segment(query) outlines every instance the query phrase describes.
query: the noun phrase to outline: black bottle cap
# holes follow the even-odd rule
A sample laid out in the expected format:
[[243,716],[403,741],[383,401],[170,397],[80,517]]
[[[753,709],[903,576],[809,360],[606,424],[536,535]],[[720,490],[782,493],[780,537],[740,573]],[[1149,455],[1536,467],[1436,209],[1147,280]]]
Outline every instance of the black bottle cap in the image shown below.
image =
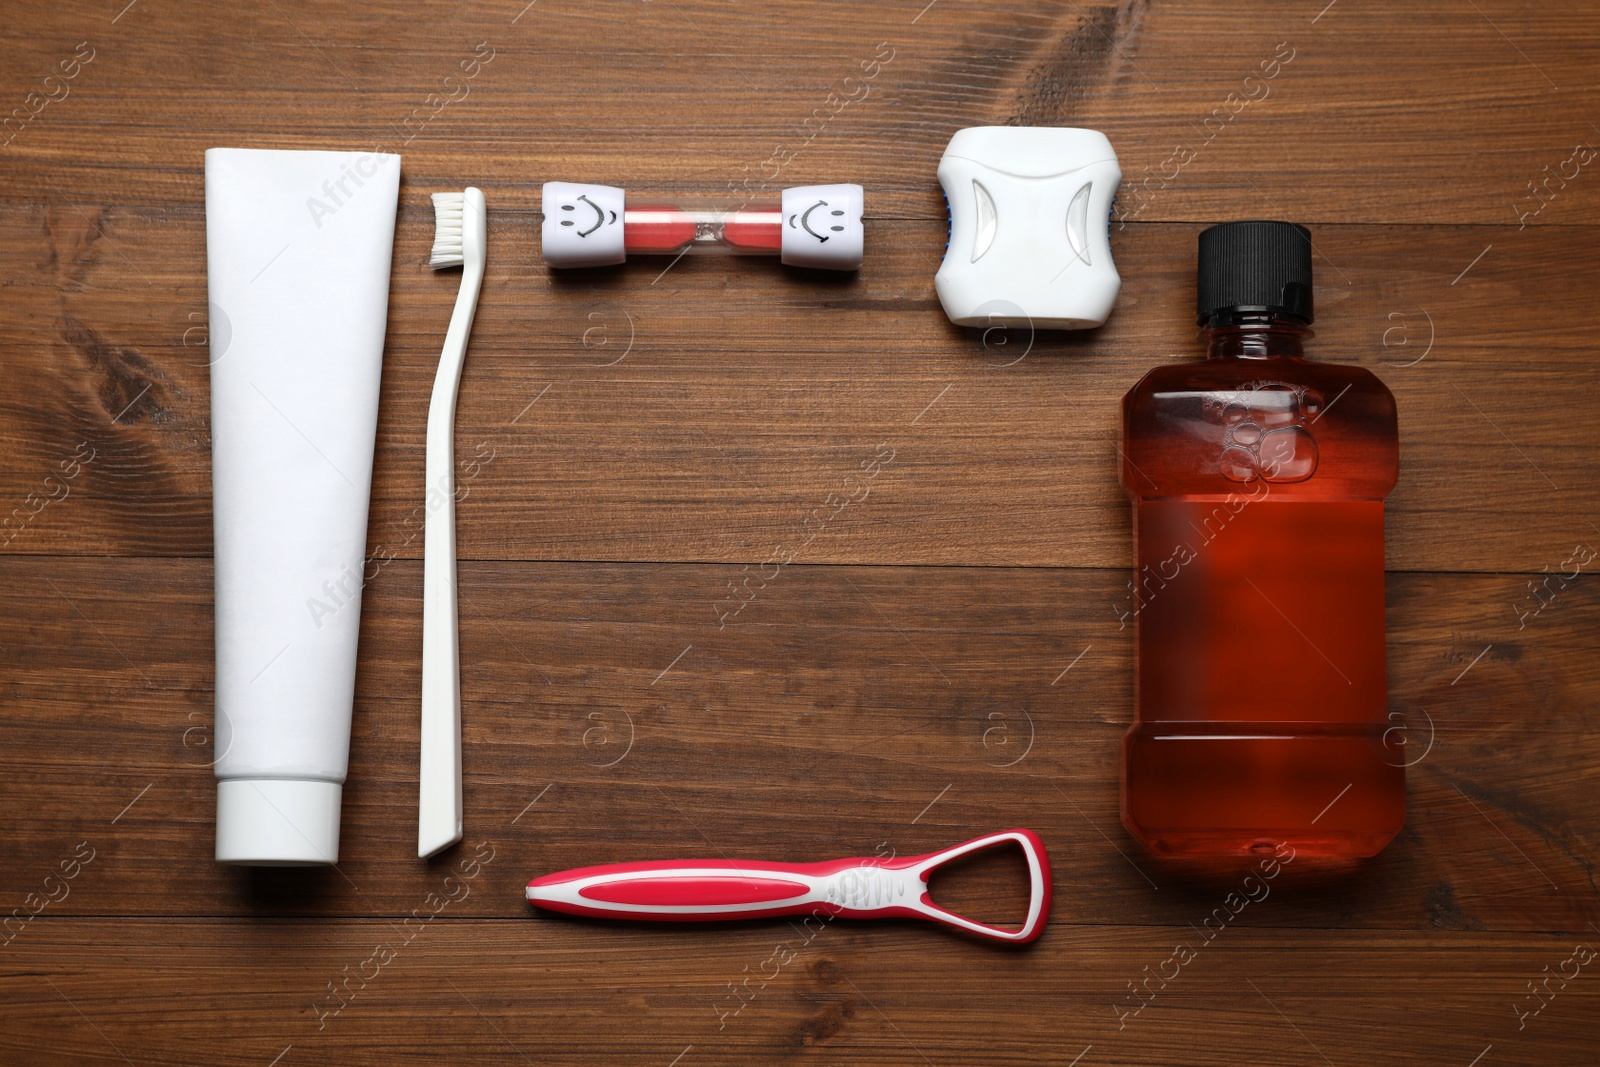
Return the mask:
[[1217,324],[1239,313],[1257,313],[1291,317],[1309,324],[1313,319],[1311,234],[1304,226],[1280,221],[1252,220],[1220,224],[1204,230],[1199,236],[1197,288],[1197,314],[1201,324]]

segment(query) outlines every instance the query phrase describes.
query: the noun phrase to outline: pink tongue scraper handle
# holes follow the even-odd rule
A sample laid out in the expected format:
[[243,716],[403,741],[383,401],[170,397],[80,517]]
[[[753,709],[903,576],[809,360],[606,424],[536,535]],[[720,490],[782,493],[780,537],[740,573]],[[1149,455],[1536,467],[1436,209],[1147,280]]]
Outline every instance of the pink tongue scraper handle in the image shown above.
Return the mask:
[[[1046,851],[1037,834],[1023,828],[978,837],[940,852],[905,858],[858,857],[804,864],[695,860],[625,863],[577,868],[544,876],[527,883],[526,898],[540,908],[583,916],[679,921],[702,921],[803,915],[820,911],[842,918],[924,918],[998,941],[1025,943],[1042,933],[1051,902],[1050,870]],[[1031,884],[1028,914],[1020,929],[1010,930],[963,917],[936,905],[928,894],[927,880],[934,869],[970,853],[1011,843],[1020,845],[1027,862]]]

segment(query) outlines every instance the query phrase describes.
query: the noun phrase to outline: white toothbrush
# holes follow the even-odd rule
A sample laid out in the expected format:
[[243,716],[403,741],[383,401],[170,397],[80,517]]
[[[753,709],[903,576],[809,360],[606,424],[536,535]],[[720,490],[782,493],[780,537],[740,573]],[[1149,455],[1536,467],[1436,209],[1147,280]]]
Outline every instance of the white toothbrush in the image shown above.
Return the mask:
[[462,282],[447,332],[431,398],[427,428],[426,463],[423,638],[418,829],[418,857],[426,858],[461,840],[463,828],[459,649],[456,574],[455,490],[453,436],[459,383],[485,267],[486,209],[483,192],[470,186],[462,193],[433,193],[437,231],[429,265],[435,269],[463,266]]

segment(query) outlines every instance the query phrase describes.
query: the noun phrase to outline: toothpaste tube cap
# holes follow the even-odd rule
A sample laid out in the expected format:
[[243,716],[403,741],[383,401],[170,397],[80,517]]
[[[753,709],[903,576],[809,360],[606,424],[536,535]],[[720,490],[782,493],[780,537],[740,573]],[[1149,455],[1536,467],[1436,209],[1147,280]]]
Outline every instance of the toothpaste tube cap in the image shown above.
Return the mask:
[[338,855],[342,784],[320,780],[262,779],[219,779],[215,858],[218,862],[249,866],[306,866],[337,863]]
[[782,223],[781,260],[785,265],[836,270],[857,270],[862,263],[864,246],[864,189],[855,183],[787,188],[782,193]]
[[625,191],[621,188],[601,185],[552,181],[542,185],[542,255],[547,265],[556,268],[592,267],[619,264],[625,261],[624,218]]

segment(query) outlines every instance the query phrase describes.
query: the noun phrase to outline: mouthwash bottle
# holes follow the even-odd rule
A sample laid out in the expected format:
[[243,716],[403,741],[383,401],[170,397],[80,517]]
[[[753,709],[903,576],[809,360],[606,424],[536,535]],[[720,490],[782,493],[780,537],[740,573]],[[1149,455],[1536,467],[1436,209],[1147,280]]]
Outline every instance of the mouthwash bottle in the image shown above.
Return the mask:
[[1404,818],[1404,761],[1387,741],[1383,501],[1398,479],[1398,437],[1394,398],[1380,380],[1361,367],[1306,361],[1303,351],[1313,317],[1311,234],[1301,226],[1277,221],[1243,221],[1210,227],[1199,237],[1198,316],[1207,350],[1205,361],[1154,368],[1124,397],[1120,481],[1133,503],[1136,563],[1124,623],[1137,627],[1136,717],[1123,742],[1121,809],[1125,827],[1156,853],[1218,855],[1270,852],[1285,842],[1302,854],[1365,858],[1378,852],[1399,832]]

